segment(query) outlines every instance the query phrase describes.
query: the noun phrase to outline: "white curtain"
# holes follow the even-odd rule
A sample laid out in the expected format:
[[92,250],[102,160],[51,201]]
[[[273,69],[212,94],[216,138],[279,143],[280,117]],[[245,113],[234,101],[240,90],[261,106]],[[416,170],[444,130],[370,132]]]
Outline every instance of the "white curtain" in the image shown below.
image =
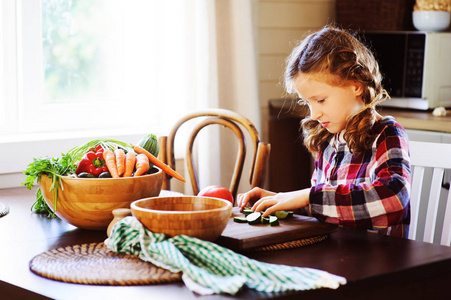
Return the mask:
[[[193,57],[187,62],[191,75],[186,78],[191,89],[189,95],[192,110],[207,108],[221,108],[233,110],[243,115],[252,121],[259,130],[260,126],[260,118],[257,71],[255,11],[257,3],[255,0],[191,0],[191,18],[186,20],[195,26],[186,26],[193,31],[189,34],[193,39],[190,44]],[[228,187],[234,166],[235,154],[230,149],[229,141],[220,141],[217,129],[208,130],[208,137],[201,137],[198,152],[199,183],[201,187],[216,184]],[[248,190],[250,186],[248,182],[249,167],[247,164],[240,187],[240,191]],[[191,193],[191,186],[185,185],[183,192]],[[226,139],[234,138],[226,134]]]

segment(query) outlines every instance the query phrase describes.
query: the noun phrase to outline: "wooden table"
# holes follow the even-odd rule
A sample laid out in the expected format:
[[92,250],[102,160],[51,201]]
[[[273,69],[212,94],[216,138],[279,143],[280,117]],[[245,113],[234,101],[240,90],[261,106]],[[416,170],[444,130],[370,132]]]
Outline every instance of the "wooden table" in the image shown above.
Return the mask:
[[451,247],[442,246],[390,237],[383,237],[376,234],[342,228],[331,234],[327,240],[318,244],[302,248],[247,254],[250,257],[264,262],[322,269],[347,278],[348,284],[336,290],[324,289],[292,293],[274,294],[267,294],[246,290],[239,293],[236,297],[217,295],[199,297],[186,288],[183,283],[159,285],[118,287],[72,284],[50,280],[36,275],[29,270],[29,261],[36,255],[53,248],[92,242],[102,242],[106,237],[105,232],[87,231],[78,229],[58,219],[50,220],[30,212],[30,207],[35,198],[35,193],[24,188],[0,189],[0,202],[6,203],[10,208],[10,214],[0,218],[0,293],[2,299],[176,299],[269,299],[383,299],[395,299],[396,294],[401,299],[451,299]]

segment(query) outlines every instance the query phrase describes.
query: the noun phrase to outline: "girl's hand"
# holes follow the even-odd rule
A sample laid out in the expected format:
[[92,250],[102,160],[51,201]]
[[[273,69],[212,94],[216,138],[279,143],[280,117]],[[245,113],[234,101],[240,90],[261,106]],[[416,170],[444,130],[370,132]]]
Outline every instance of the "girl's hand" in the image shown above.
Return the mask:
[[237,199],[237,203],[240,210],[242,212],[243,208],[249,204],[253,204],[258,200],[264,197],[277,195],[276,194],[276,193],[265,190],[258,187],[255,187],[248,192],[243,194],[238,194]]
[[261,197],[253,206],[252,210],[257,212],[265,210],[263,217],[266,217],[271,214],[277,211],[284,210],[293,210],[301,208],[309,204],[309,198],[310,188],[292,192],[273,194]]

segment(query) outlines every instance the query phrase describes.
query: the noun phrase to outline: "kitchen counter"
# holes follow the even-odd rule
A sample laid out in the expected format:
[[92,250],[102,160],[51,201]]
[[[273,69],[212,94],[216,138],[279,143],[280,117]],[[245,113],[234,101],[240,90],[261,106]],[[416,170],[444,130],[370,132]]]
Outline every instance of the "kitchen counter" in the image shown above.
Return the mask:
[[431,111],[417,111],[400,109],[386,108],[379,108],[378,111],[383,115],[390,115],[394,117],[404,128],[408,129],[412,129],[430,131],[440,132],[451,133],[451,110],[447,110],[447,115],[442,117],[437,117],[433,115]]

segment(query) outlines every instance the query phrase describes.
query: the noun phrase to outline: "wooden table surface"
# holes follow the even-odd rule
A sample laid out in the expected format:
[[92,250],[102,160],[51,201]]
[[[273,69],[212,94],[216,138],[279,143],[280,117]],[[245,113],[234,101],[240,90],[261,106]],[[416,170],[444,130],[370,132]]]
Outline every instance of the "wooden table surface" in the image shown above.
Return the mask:
[[34,274],[29,269],[29,261],[35,256],[50,249],[66,246],[94,242],[102,242],[106,237],[105,232],[80,230],[58,219],[50,220],[31,212],[30,208],[35,198],[35,193],[24,188],[0,189],[0,202],[6,203],[10,208],[10,213],[0,218],[0,289],[2,299],[184,299],[331,299],[396,299],[451,299],[451,247],[442,246],[396,238],[386,237],[364,231],[341,228],[330,235],[328,239],[315,245],[289,250],[282,250],[245,254],[250,257],[263,262],[321,269],[347,278],[348,284],[336,290],[323,289],[293,293],[271,294],[260,293],[249,290],[242,291],[235,297],[224,295],[202,296],[196,295],[186,288],[183,283],[141,286],[99,286],[65,283],[44,278]]

